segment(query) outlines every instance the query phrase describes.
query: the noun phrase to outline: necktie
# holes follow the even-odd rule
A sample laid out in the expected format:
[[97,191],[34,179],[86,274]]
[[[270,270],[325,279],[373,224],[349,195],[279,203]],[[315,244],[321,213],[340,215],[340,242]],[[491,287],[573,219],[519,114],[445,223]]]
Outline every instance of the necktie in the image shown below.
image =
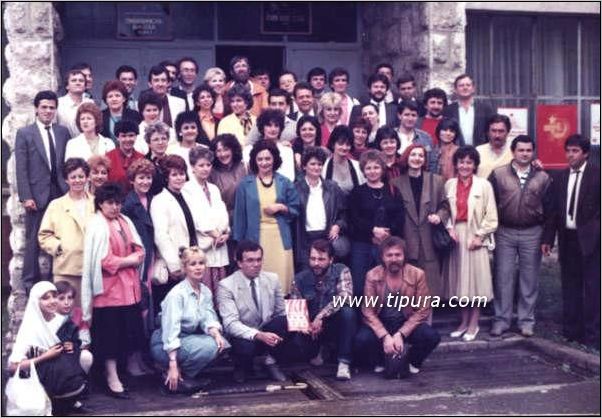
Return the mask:
[[251,279],[250,278],[250,282],[252,297],[254,302],[257,309],[259,310],[259,305],[257,293],[256,286],[255,278]]
[[252,123],[250,115],[250,113],[246,111],[240,119],[240,121],[243,127],[243,131],[245,136],[248,135],[248,134],[252,127]]
[[46,126],[45,128],[47,133],[49,145],[50,162],[51,176],[53,182],[56,178],[57,171],[56,170],[56,154],[54,144],[51,133],[50,132],[51,127],[50,126]]
[[569,209],[568,213],[572,221],[574,219],[575,209],[575,202],[577,190],[579,174],[580,174],[580,170],[578,170],[574,173],[576,173],[574,184],[571,194],[569,202]]
[[167,124],[168,126],[173,127],[172,125],[172,121],[171,114],[169,106],[169,101],[167,95],[163,97],[163,107],[162,111],[163,115],[163,122]]

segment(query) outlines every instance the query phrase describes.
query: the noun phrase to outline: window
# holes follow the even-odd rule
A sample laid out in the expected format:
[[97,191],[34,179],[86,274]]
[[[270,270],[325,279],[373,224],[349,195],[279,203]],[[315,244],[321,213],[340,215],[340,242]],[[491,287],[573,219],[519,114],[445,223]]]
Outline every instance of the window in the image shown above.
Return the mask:
[[580,129],[583,134],[590,136],[590,104],[600,100],[600,17],[510,14],[499,14],[468,12],[466,37],[467,49],[467,72],[474,77],[479,97],[489,99],[495,107],[529,107],[529,134],[535,136],[535,109],[538,104],[577,104],[580,117]]

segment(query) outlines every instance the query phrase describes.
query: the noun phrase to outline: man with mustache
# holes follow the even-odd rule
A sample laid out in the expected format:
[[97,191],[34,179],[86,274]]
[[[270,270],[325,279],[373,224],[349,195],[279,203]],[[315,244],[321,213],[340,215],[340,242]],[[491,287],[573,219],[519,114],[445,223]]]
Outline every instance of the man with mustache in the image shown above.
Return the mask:
[[[363,359],[377,360],[374,372],[384,372],[385,378],[392,379],[418,373],[423,362],[440,342],[440,334],[427,323],[431,313],[430,294],[423,271],[405,262],[403,239],[391,235],[380,245],[381,265],[367,272],[362,305],[363,324],[358,331],[355,338],[356,358]],[[378,301],[374,306],[366,301],[377,297]],[[401,307],[399,302],[405,298],[410,302]],[[411,344],[411,348],[407,351],[406,343]]]
[[349,306],[341,306],[335,303],[336,296],[343,300],[353,294],[351,274],[349,268],[343,264],[334,262],[334,250],[331,243],[325,239],[318,239],[311,243],[309,257],[309,268],[295,275],[294,288],[292,292],[293,298],[302,298],[307,300],[310,323],[310,328],[307,334],[297,334],[296,338],[299,344],[304,347],[312,358],[309,363],[316,366],[323,364],[322,353],[322,348],[333,343],[337,346],[337,353],[338,367],[336,376],[338,380],[349,380],[351,376],[349,366],[352,360],[352,346],[357,324],[355,310]]

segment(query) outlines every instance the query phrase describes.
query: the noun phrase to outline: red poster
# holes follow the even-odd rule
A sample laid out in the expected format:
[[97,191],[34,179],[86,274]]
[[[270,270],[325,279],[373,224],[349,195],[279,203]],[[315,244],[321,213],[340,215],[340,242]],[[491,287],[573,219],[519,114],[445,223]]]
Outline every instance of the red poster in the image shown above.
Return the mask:
[[564,143],[567,137],[578,132],[577,111],[577,105],[538,105],[536,110],[537,122],[537,155],[544,165],[546,169],[558,169],[567,167],[564,149]]

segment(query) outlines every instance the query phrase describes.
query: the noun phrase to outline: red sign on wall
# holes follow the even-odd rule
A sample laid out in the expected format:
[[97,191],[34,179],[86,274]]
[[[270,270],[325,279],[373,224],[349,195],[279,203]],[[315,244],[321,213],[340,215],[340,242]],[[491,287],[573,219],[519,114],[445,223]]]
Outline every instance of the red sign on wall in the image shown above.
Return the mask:
[[538,105],[536,110],[537,122],[537,155],[544,165],[546,169],[558,169],[567,167],[564,149],[564,142],[569,136],[578,132],[577,111],[577,105]]

